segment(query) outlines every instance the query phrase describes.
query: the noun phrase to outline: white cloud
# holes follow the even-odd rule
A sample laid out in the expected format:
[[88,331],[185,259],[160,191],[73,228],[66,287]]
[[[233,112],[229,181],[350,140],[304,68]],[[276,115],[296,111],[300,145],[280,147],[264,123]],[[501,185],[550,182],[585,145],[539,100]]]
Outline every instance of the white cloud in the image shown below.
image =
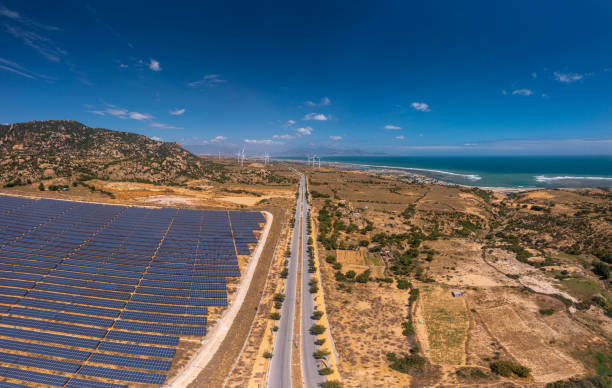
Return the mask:
[[338,141],[342,140],[342,137],[340,136],[335,136],[331,135],[333,136],[329,136],[330,139],[334,141]]
[[226,82],[226,80],[222,79],[220,75],[218,74],[208,74],[203,77],[199,80],[191,82],[187,84],[190,87],[208,86],[209,87],[215,86]]
[[282,144],[279,142],[277,142],[270,139],[244,139],[244,142],[250,144],[260,144],[267,145],[278,144]]
[[314,130],[311,127],[307,126],[308,127],[303,127],[295,129],[295,130],[300,138],[302,136],[307,136],[311,135]]
[[325,121],[329,120],[332,117],[319,113],[308,113],[310,114],[306,114],[303,119],[306,120]]
[[161,142],[164,140],[161,138],[156,136],[152,136],[154,137],[151,137],[151,139],[157,141]]
[[286,140],[293,139],[294,137],[294,136],[287,134],[280,135],[276,134],[272,136],[274,137],[272,138],[277,139],[281,139]]
[[532,72],[531,74],[532,78],[536,79],[538,76],[539,75],[535,72]]
[[160,62],[156,60],[151,58],[149,63],[148,65],[149,69],[155,72],[163,71],[160,65]]
[[182,127],[178,127],[165,124],[159,123],[151,123],[150,126],[163,129],[185,129]]
[[411,103],[411,105],[412,108],[418,111],[426,112],[430,112],[430,109],[428,104],[420,102],[415,102]]
[[399,130],[403,129],[399,126],[389,124],[384,126],[384,129],[389,130]]
[[221,142],[227,140],[228,138],[224,136],[219,135],[209,140],[205,140],[204,139],[203,144],[211,144]]
[[502,90],[502,94],[505,95],[509,94],[508,93],[507,90],[503,89],[505,90]]
[[20,19],[20,16],[18,12],[10,10],[0,5],[0,15],[2,15],[12,19],[16,20]]
[[296,124],[296,121],[292,120],[288,120],[284,125],[285,128],[287,128],[291,127]]
[[405,137],[403,135],[399,135],[399,136],[394,137],[399,140],[404,140]]
[[187,109],[183,108],[182,109],[178,109],[172,110],[170,112],[171,115],[181,115],[185,113]]
[[137,112],[129,112],[129,118],[136,120],[142,121],[145,120],[149,120],[153,118],[153,116],[149,114]]
[[512,91],[512,95],[531,96],[533,93],[533,91],[529,89],[517,89]]
[[33,79],[36,78],[25,69],[19,65],[11,61],[1,58],[0,59],[0,69],[2,69],[22,76],[28,78]]
[[576,82],[584,78],[584,75],[575,73],[566,73],[554,72],[553,74],[556,80],[563,83],[571,83]]
[[331,105],[331,100],[327,97],[323,97],[319,103],[318,103],[311,101],[305,101],[305,105],[312,106],[312,107],[317,106],[327,106]]
[[119,65],[120,68],[128,68],[129,66],[125,64],[121,63]]
[[[110,115],[122,119],[132,119],[140,121],[146,121],[151,120],[155,117],[147,113],[143,113],[132,111],[126,110],[128,109],[119,108],[114,105],[110,104],[106,104],[109,108],[102,110],[89,110],[88,112],[98,115],[103,116]],[[157,123],[152,123],[154,124],[164,125]],[[158,125],[151,125],[154,126]]]

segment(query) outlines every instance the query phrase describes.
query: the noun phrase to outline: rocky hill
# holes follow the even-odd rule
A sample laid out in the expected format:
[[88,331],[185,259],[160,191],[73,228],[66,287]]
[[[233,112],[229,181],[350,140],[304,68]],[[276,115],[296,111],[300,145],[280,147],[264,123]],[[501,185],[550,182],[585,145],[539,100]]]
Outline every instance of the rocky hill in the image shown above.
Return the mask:
[[180,183],[190,179],[207,179],[217,180],[224,175],[223,167],[203,160],[182,148],[179,144],[156,141],[139,134],[88,127],[76,121],[50,120],[0,125],[0,185],[14,185],[25,184],[56,177],[70,177],[83,180],[95,178],[112,180],[160,183]]

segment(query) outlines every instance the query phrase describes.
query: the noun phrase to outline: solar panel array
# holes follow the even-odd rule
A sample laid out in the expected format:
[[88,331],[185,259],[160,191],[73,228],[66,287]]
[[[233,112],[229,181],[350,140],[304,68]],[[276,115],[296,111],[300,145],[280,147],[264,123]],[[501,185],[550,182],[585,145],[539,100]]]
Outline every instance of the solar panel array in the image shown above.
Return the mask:
[[[171,365],[181,336],[205,336],[209,307],[227,305],[226,278],[240,276],[237,255],[248,255],[257,238],[254,233],[265,220],[261,213],[254,212],[139,208],[43,199],[37,200],[0,195],[0,363],[0,377],[54,386],[94,388],[117,388],[128,382],[162,384]],[[15,383],[0,382],[0,386],[23,386]],[[103,382],[99,378],[112,380],[123,384]]]

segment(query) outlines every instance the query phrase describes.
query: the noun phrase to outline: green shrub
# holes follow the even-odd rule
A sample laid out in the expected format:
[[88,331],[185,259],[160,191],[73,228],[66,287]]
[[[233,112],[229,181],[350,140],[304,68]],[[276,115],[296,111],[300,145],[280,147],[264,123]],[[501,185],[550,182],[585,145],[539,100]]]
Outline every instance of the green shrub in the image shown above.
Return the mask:
[[540,309],[539,312],[542,315],[551,315],[555,313],[554,309]]
[[337,381],[327,381],[320,384],[321,388],[343,388],[343,384],[341,382]]
[[280,313],[276,312],[274,312],[270,314],[270,318],[273,320],[279,320],[281,317]]
[[336,270],[341,270],[342,266],[342,264],[338,262],[336,262],[332,264],[332,267]]
[[285,295],[281,293],[276,293],[274,297],[274,301],[279,302],[283,302],[285,298]]
[[324,313],[322,311],[316,310],[315,310],[312,315],[312,319],[318,320],[322,317]]
[[314,345],[320,346],[324,344],[325,343],[325,339],[323,338],[319,338],[321,339],[317,339],[314,343],[316,344]]
[[406,355],[408,354],[403,354],[403,357],[398,357],[393,353],[387,353],[387,359],[390,363],[390,368],[398,371],[402,373],[410,373],[411,370],[414,369],[422,371],[426,364],[426,359],[416,354]]
[[371,271],[369,269],[360,274],[355,277],[355,281],[359,283],[366,283],[368,282]]
[[43,183],[41,182],[40,181],[38,188],[41,191],[45,191],[45,187]]
[[326,328],[325,327],[321,325],[316,324],[312,326],[311,326],[310,330],[311,334],[315,335],[319,335],[325,332]]
[[280,277],[286,279],[288,276],[288,268],[284,267],[280,274]]
[[405,336],[412,336],[410,335],[414,334],[414,329],[413,325],[411,321],[407,321],[401,324],[403,329],[402,334]]
[[397,279],[397,288],[400,289],[409,289],[411,285],[409,281],[402,279]]
[[352,270],[350,270],[345,273],[345,277],[348,279],[354,279],[356,275],[356,272]]
[[336,262],[337,261],[335,256],[331,255],[328,255],[325,260],[327,261],[325,262],[332,264]]
[[333,370],[327,367],[320,369],[319,372],[320,375],[329,375],[333,373]]
[[329,355],[330,353],[329,351],[321,349],[319,349],[315,351],[313,355],[315,359],[321,359]]
[[514,374],[520,377],[528,377],[531,371],[530,369],[521,365],[510,362],[510,361],[501,360],[499,361],[495,361],[490,364],[490,367],[493,372],[501,376],[505,377],[509,377]]
[[270,352],[266,352],[268,351],[264,352],[263,356],[265,357],[263,358],[269,359],[273,357],[273,354]]

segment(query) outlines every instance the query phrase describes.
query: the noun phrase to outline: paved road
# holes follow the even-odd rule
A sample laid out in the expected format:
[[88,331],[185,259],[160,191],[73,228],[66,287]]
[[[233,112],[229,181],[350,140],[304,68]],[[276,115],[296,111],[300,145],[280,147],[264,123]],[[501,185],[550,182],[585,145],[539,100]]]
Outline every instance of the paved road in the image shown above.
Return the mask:
[[318,388],[319,384],[325,381],[324,376],[319,375],[319,360],[315,359],[313,355],[317,348],[315,343],[317,336],[310,333],[311,326],[316,322],[311,317],[314,311],[314,302],[313,295],[309,291],[310,286],[309,283],[314,274],[308,272],[310,258],[307,249],[309,236],[307,227],[310,208],[306,202],[302,209],[303,222],[302,235],[303,246],[302,247],[302,274],[301,278],[302,284],[301,304],[302,308],[301,321],[301,357],[302,373],[305,387],[310,388]]
[[300,174],[300,181],[295,216],[295,221],[292,238],[291,249],[291,255],[289,263],[289,273],[286,280],[285,293],[285,299],[281,311],[281,318],[278,325],[279,329],[276,335],[275,344],[272,358],[268,375],[268,388],[290,388],[292,385],[291,373],[292,355],[292,345],[295,310],[297,278],[299,256],[299,252],[304,249],[300,245],[300,232],[303,220],[302,218],[303,210],[306,205],[304,193],[305,189],[305,178],[303,174]]

